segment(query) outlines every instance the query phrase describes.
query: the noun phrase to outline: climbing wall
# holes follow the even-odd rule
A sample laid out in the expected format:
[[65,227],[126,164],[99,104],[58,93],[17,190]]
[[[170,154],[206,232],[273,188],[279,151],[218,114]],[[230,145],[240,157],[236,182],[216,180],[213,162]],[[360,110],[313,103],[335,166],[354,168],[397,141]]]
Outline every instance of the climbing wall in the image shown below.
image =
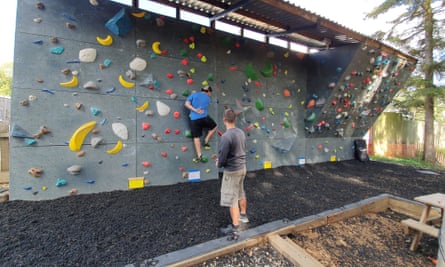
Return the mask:
[[[237,124],[247,134],[248,150],[248,170],[254,170],[289,165],[349,159],[353,157],[352,141],[363,135],[409,75],[407,64],[362,44],[357,44],[312,55],[304,55],[266,44],[220,32],[197,25],[130,8],[110,1],[101,1],[99,5],[92,5],[91,1],[49,0],[44,1],[24,0],[18,2],[18,7],[11,118],[10,198],[36,200],[49,199],[72,195],[217,179],[219,174],[213,162],[218,150],[219,134],[223,133],[222,115],[225,108],[232,108],[239,113]],[[209,112],[218,124],[218,132],[211,141],[211,150],[203,152],[208,161],[196,164],[191,161],[195,154],[190,132],[187,112],[183,105],[187,96],[206,85],[213,86],[212,101]]]

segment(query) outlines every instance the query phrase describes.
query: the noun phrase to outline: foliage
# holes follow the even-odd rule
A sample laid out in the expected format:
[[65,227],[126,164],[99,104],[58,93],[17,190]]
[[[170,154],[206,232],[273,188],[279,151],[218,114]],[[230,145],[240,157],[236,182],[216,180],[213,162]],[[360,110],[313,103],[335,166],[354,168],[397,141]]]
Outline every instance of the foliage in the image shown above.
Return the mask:
[[391,163],[395,163],[400,164],[405,166],[409,166],[422,169],[428,169],[440,171],[445,171],[445,167],[440,165],[427,163],[420,158],[421,157],[413,158],[387,158],[374,156],[370,156],[370,159],[376,161],[386,162]]
[[12,63],[6,63],[1,66],[0,67],[0,96],[9,96],[11,95],[12,87]]

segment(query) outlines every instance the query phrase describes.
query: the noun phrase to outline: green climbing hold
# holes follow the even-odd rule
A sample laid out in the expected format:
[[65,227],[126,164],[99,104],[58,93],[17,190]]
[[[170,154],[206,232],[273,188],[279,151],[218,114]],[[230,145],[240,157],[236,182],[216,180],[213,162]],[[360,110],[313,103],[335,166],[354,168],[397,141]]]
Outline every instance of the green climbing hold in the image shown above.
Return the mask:
[[208,161],[208,157],[202,156],[201,159],[202,164],[203,163],[207,163]]
[[290,127],[290,123],[288,119],[285,117],[283,120],[284,126],[285,128],[289,128]]
[[305,120],[308,122],[312,122],[315,121],[316,117],[316,115],[313,111]]
[[190,95],[190,91],[187,89],[186,89],[182,91],[182,96],[187,97]]
[[207,81],[214,81],[214,77],[213,73],[209,73],[207,77]]
[[264,106],[263,101],[259,98],[257,98],[255,104],[256,108],[260,111],[264,110]]
[[273,67],[272,63],[268,62],[269,63],[266,63],[265,67],[261,70],[261,74],[265,77],[271,77],[273,72]]
[[190,130],[186,130],[184,133],[185,137],[191,138],[192,136],[191,131]]
[[180,55],[183,57],[187,57],[188,55],[188,50],[187,49],[183,49],[180,51]]
[[246,67],[245,72],[246,76],[250,79],[253,80],[257,80],[258,78],[257,74],[254,69],[251,63],[249,63]]

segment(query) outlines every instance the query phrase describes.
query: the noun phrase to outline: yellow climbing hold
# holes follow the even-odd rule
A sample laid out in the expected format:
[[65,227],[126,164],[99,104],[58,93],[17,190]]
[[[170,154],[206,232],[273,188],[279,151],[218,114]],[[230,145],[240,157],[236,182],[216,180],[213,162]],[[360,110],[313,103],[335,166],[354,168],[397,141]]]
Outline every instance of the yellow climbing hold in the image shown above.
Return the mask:
[[59,84],[60,86],[67,87],[76,87],[78,84],[78,80],[77,76],[73,75],[71,80],[67,82],[63,82]]
[[122,86],[126,88],[133,88],[135,85],[135,83],[126,81],[121,74],[119,77],[119,81]]
[[105,46],[109,46],[113,43],[113,39],[111,35],[107,35],[107,37],[106,38],[102,38],[98,36],[96,38],[97,42],[102,45]]
[[74,132],[69,141],[69,147],[71,151],[79,151],[82,145],[84,140],[91,130],[95,127],[96,123],[96,121],[91,121],[82,125]]
[[118,140],[114,147],[112,149],[108,150],[107,151],[108,154],[115,154],[119,152],[121,152],[119,151],[123,148],[123,144],[121,140]]
[[152,43],[152,51],[156,54],[161,55],[162,53],[162,51],[160,49],[160,44],[162,44],[158,41],[156,41]]
[[136,108],[137,111],[142,112],[146,110],[149,106],[149,101],[145,101],[142,105]]
[[142,12],[135,12],[131,13],[132,15],[133,16],[137,18],[142,18],[144,17],[146,13],[145,11],[140,11]]

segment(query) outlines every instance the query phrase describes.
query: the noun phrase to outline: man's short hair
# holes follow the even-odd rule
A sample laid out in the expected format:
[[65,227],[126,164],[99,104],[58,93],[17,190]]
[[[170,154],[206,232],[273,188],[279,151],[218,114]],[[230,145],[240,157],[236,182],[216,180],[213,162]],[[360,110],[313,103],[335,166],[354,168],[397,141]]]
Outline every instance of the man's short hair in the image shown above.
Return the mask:
[[236,113],[231,109],[227,109],[224,114],[224,118],[227,122],[231,123],[235,122],[236,118]]
[[212,92],[212,90],[211,86],[206,86],[204,87],[203,88],[202,86],[201,91],[208,92]]

